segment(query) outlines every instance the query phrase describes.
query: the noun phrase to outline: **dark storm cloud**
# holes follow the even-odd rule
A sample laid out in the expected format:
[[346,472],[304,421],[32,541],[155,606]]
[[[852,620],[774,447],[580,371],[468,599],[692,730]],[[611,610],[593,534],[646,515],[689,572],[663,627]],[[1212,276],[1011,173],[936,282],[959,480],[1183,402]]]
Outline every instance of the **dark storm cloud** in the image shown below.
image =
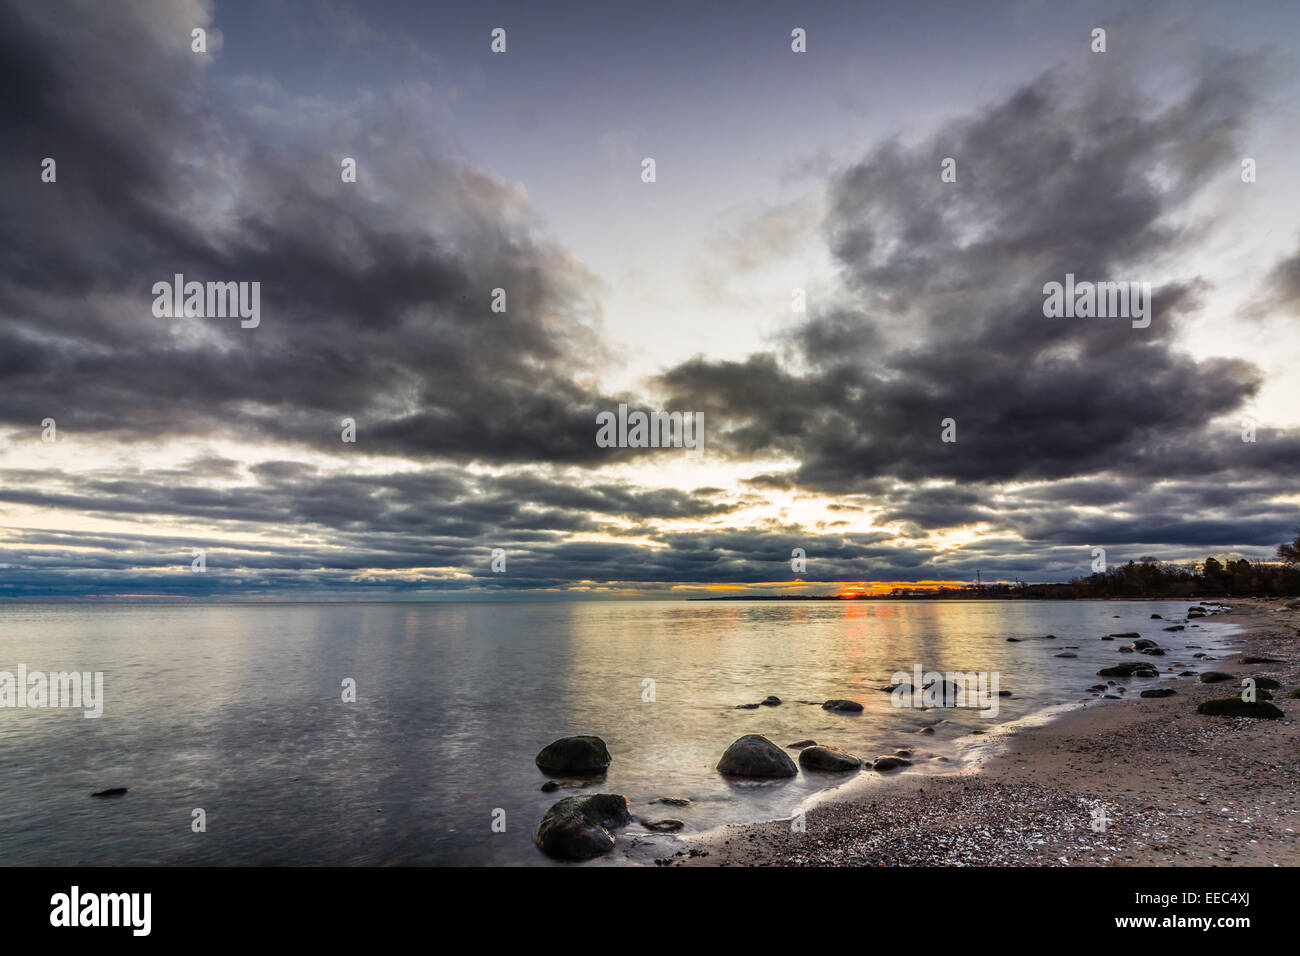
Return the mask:
[[[1176,223],[1211,179],[1237,167],[1236,135],[1250,110],[1250,85],[1239,62],[1219,61],[1173,103],[1142,101],[1122,79],[1044,77],[979,115],[948,124],[919,145],[888,140],[830,178],[823,235],[840,268],[840,286],[778,349],[727,362],[699,356],[662,375],[663,407],[705,411],[711,452],[764,460],[737,490],[654,488],[585,469],[633,453],[596,447],[594,413],[637,397],[602,395],[599,284],[540,228],[521,189],[492,178],[439,138],[434,91],[419,81],[343,100],[294,99],[271,83],[223,77],[220,58],[190,52],[190,28],[212,23],[200,2],[47,5],[0,0],[0,331],[0,422],[35,438],[46,416],[97,453],[121,443],[217,438],[246,443],[168,468],[16,468],[0,472],[0,507],[54,515],[51,526],[0,533],[0,597],[107,595],[459,594],[607,586],[661,593],[673,586],[791,581],[791,549],[806,549],[809,581],[1075,577],[1089,572],[1090,546],[1107,545],[1111,560],[1243,546],[1269,552],[1297,523],[1287,504],[1300,454],[1296,435],[1261,427],[1257,444],[1242,443],[1233,414],[1260,389],[1261,372],[1240,360],[1195,361],[1177,349],[1177,322],[1200,307],[1206,283],[1189,274],[1158,286],[1153,324],[1043,318],[1041,285],[1073,271],[1080,279],[1150,280],[1204,237],[1203,226]],[[180,272],[193,281],[261,281],[261,325],[242,330],[236,318],[154,318],[152,284]],[[811,531],[776,515],[732,529],[727,518],[777,490],[842,495],[832,521]],[[1297,258],[1276,266],[1261,298],[1294,307]],[[760,246],[780,253],[799,205],[761,219]],[[960,548],[939,546],[926,535],[979,525],[982,535]],[[763,251],[730,246],[730,268],[750,268]],[[333,453],[328,463],[293,460],[303,445]],[[340,182],[341,157],[358,158],[358,184]],[[340,443],[341,418],[357,419],[358,445]],[[940,183],[939,161],[957,158],[958,183]],[[940,443],[940,419],[957,419],[957,444]],[[58,159],[58,183],[39,180],[43,157]],[[189,573],[192,548],[206,549],[208,571]],[[509,553],[508,572],[492,573],[492,548]],[[496,287],[509,295],[505,314],[489,310]]]
[[432,546],[451,547],[455,541],[501,544],[516,540],[549,539],[573,532],[639,533],[660,520],[724,515],[736,507],[720,489],[699,489],[693,492],[609,484],[581,488],[566,479],[524,475],[474,476],[451,468],[380,475],[320,475],[310,467],[282,461],[253,466],[248,480],[217,488],[208,485],[214,478],[234,479],[223,459],[214,470],[208,457],[177,468],[139,473],[96,472],[93,476],[64,474],[55,470],[0,470],[0,503],[31,505],[96,516],[221,523],[228,533],[252,534],[266,527],[293,527],[301,538],[323,533],[334,546],[375,549],[376,554],[404,547],[418,552]]
[[[831,180],[825,235],[841,267],[845,295],[794,333],[792,360],[765,353],[740,361],[693,360],[668,371],[661,380],[674,405],[703,408],[713,421],[712,446],[742,456],[775,451],[798,461],[787,480],[795,486],[837,493],[867,490],[880,475],[915,480],[942,477],[974,482],[1066,478],[1103,472],[1193,475],[1228,467],[1240,456],[1240,440],[1212,432],[1212,420],[1235,410],[1257,393],[1263,375],[1246,361],[1222,359],[1197,361],[1179,351],[1174,337],[1180,316],[1197,309],[1202,281],[1193,276],[1155,287],[1152,324],[1139,330],[1123,320],[1045,318],[1042,286],[1073,272],[1080,281],[1148,281],[1203,235],[1199,228],[1171,226],[1211,178],[1235,167],[1235,139],[1252,101],[1243,62],[1219,61],[1183,97],[1164,105],[1143,101],[1118,79],[1088,82],[1047,74],[981,115],[950,124],[917,146],[888,141]],[[1267,453],[1277,468],[1300,465],[1300,443],[1294,435],[1274,434]],[[940,182],[940,162],[956,158],[957,183]],[[940,442],[941,420],[956,419],[957,443]]]
[[[458,159],[409,115],[422,109],[420,89],[363,95],[344,105],[221,102],[211,57],[190,52],[190,27],[208,20],[198,5],[86,3],[59,17],[38,3],[0,6],[0,84],[5,90],[0,208],[0,422],[34,429],[48,415],[67,431],[128,440],[215,433],[339,447],[340,419],[353,417],[368,451],[498,461],[566,461],[609,457],[594,445],[594,412],[612,404],[582,379],[600,355],[593,281],[579,264],[539,234],[521,194]],[[261,282],[261,325],[243,330],[235,318],[155,318],[152,285],[177,273],[189,280]],[[339,163],[345,154],[359,160],[358,184],[342,183]],[[41,160],[48,155],[58,162],[56,184],[40,182]],[[495,288],[507,291],[505,314],[489,309]]]

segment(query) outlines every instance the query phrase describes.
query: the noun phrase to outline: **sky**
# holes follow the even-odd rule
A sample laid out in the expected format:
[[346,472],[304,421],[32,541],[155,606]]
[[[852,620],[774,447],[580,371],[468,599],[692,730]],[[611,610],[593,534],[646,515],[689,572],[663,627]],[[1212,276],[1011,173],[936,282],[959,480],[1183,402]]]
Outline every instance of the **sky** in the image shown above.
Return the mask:
[[[405,600],[821,594],[918,582],[1061,581],[1089,574],[1098,547],[1109,562],[1270,556],[1300,526],[1300,361],[1299,7],[1292,3],[666,3],[28,2],[0,3],[0,600]],[[604,447],[596,417],[620,407],[704,416],[703,448]],[[1044,286],[1067,278],[1150,288],[1150,321],[1047,315]],[[258,317],[159,314],[155,284],[186,281],[259,284]]]

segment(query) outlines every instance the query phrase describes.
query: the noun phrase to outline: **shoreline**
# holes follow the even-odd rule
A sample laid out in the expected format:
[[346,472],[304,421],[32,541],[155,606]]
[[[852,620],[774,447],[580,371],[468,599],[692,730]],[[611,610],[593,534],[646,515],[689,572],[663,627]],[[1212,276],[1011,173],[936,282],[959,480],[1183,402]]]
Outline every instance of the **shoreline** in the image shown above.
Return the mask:
[[[1300,703],[1285,696],[1300,684],[1300,611],[1280,609],[1283,602],[1251,599],[1227,602],[1239,631],[1227,638],[1231,649],[1215,661],[1215,668],[1238,677],[1270,677],[1282,684],[1273,701],[1285,715],[1276,721],[1202,716],[1195,709],[1200,701],[1241,691],[1239,682],[1177,681],[1173,697],[1089,701],[995,735],[986,759],[950,774],[893,773],[850,795],[841,789],[826,791],[805,811],[805,832],[793,832],[790,818],[721,827],[645,850],[626,862],[676,866],[999,865],[1298,865],[1300,855]],[[1278,662],[1242,664],[1243,656],[1274,657]],[[1137,683],[1141,689],[1168,686],[1164,680]]]

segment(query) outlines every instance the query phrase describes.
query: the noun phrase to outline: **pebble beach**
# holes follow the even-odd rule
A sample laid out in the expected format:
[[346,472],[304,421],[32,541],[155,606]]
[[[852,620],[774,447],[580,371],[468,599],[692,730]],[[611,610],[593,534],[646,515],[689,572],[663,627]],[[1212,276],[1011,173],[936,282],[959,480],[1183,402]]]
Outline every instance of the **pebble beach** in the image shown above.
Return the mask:
[[[1142,687],[1176,687],[1173,696],[1114,700],[1084,698],[1077,707],[1037,725],[1010,728],[990,741],[984,759],[948,775],[900,773],[876,782],[867,794],[811,806],[799,826],[789,819],[721,828],[666,843],[658,839],[635,856],[658,866],[1066,866],[1295,865],[1300,862],[1300,701],[1288,695],[1300,688],[1300,611],[1280,601],[1228,601],[1238,632],[1214,669],[1234,676],[1233,683],[1143,682]],[[1284,714],[1278,719],[1208,716],[1197,712],[1200,702],[1237,692],[1244,677],[1269,678],[1281,684],[1272,701]]]

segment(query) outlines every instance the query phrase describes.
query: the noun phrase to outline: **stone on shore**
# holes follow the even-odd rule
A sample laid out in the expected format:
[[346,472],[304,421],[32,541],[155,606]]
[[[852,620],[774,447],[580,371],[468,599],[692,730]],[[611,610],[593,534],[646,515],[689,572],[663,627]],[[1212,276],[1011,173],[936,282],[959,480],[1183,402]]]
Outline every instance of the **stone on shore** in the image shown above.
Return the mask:
[[1213,716],[1245,717],[1260,719],[1275,719],[1283,716],[1283,712],[1271,703],[1263,701],[1247,702],[1238,697],[1226,697],[1206,700],[1196,707],[1199,714]]
[[586,797],[568,797],[557,802],[545,813],[534,834],[534,843],[547,854],[558,859],[585,860],[609,852],[615,844],[615,839],[610,830],[625,825],[631,821],[626,797],[614,794],[597,794]]
[[1168,688],[1154,688],[1141,691],[1140,697],[1145,698],[1162,698],[1172,696],[1176,694],[1175,690]]
[[797,767],[787,754],[763,735],[750,734],[741,737],[728,747],[715,769],[723,775],[757,778],[781,778],[798,775]]
[[535,758],[536,765],[545,772],[554,774],[575,773],[594,773],[606,770],[611,762],[611,757],[603,740],[597,736],[581,735],[561,738],[546,746]]
[[799,756],[799,763],[804,769],[825,772],[842,772],[860,769],[863,764],[862,759],[839,748],[823,745],[809,747],[802,750]]
[[1212,671],[1208,671],[1199,675],[1198,681],[1202,683],[1216,683],[1235,679],[1233,675],[1222,672]]

